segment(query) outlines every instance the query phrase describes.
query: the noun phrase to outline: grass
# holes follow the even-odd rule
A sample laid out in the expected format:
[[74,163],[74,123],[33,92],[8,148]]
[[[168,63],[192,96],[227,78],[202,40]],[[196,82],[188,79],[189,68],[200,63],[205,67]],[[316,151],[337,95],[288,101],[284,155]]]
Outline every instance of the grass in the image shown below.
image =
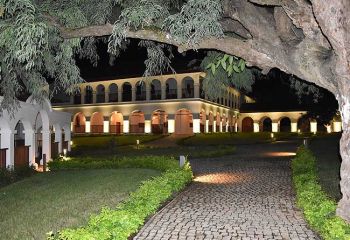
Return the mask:
[[118,203],[126,198],[129,193],[137,189],[141,182],[151,177],[159,175],[159,171],[146,169],[104,169],[100,170],[90,170],[49,172],[44,174],[39,174],[8,186],[0,188],[0,230],[0,239],[36,239],[46,239],[45,234],[51,230],[55,231],[67,227],[75,227],[86,223],[91,214],[97,214],[103,206],[115,207]]
[[337,204],[335,200],[330,198],[326,192],[324,192],[319,183],[319,178],[316,163],[316,159],[310,150],[302,147],[298,149],[296,157],[292,160],[293,181],[296,191],[298,205],[303,211],[305,217],[310,226],[321,235],[324,240],[350,240],[350,225],[346,223],[343,219],[335,215]]

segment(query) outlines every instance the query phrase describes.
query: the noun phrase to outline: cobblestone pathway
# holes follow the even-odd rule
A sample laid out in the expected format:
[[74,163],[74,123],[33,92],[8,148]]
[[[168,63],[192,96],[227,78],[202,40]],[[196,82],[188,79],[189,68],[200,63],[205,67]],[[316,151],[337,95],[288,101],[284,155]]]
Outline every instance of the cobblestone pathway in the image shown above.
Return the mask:
[[189,186],[187,190],[177,197],[158,213],[152,217],[134,239],[188,239],[255,239],[319,239],[307,226],[300,211],[294,205],[295,200],[292,188],[290,165],[290,156],[296,147],[296,143],[276,143],[274,144],[267,144],[244,146],[239,146],[238,151],[235,155],[214,159],[199,159],[191,162],[195,175],[195,182]]

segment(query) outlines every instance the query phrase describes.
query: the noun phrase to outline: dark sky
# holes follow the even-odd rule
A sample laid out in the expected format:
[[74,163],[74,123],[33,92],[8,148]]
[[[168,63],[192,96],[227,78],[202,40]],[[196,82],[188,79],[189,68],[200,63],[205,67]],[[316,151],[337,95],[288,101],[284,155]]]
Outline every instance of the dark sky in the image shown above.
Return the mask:
[[[272,69],[268,75],[259,75],[256,79],[251,92],[247,94],[251,96],[259,103],[254,107],[263,110],[290,110],[294,109],[311,111],[314,116],[321,115],[328,119],[337,110],[338,106],[333,94],[324,89],[321,89],[322,96],[316,104],[313,100],[313,96],[303,96],[300,103],[298,97],[295,93],[294,89],[290,88],[289,80],[289,75],[282,72],[277,69]],[[114,66],[110,66],[109,61],[109,57],[107,53],[107,45],[102,43],[98,45],[100,60],[98,65],[95,69],[88,61],[82,60],[78,60],[78,66],[80,67],[82,76],[86,81],[92,81],[115,78],[122,78],[142,76],[145,69],[144,62],[147,57],[147,52],[145,48],[138,47],[138,40],[132,40],[126,51],[121,53],[120,57],[117,58]],[[185,72],[198,71],[199,69],[192,66],[199,66],[200,60],[190,67],[187,65],[195,59],[202,60],[205,55],[205,51],[189,51],[184,54],[179,54],[174,47],[173,51],[174,57],[172,60],[172,66],[178,73]]]

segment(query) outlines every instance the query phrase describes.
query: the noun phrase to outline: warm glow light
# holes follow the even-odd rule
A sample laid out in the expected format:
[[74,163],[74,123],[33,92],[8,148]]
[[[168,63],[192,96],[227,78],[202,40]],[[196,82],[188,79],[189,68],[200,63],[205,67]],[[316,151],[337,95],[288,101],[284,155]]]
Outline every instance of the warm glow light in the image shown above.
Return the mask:
[[151,121],[149,120],[145,120],[145,133],[151,133]]
[[104,121],[103,124],[103,132],[105,133],[109,133],[109,121]]
[[301,133],[301,131],[302,130],[298,129],[298,133]]
[[327,133],[331,133],[332,132],[331,125],[326,125],[326,127]]
[[270,134],[271,138],[274,138],[274,133],[272,133]]
[[342,130],[342,126],[341,122],[333,122],[333,131],[336,132],[341,132]]
[[313,132],[315,135],[317,131],[317,122],[310,122],[310,132]]
[[73,141],[70,141],[70,145],[73,145]]
[[193,132],[196,133],[200,133],[200,119],[193,119]]
[[140,140],[136,140],[136,144],[139,145],[140,144]]
[[278,123],[272,123],[272,132],[278,132]]
[[265,156],[274,157],[287,157],[294,156],[297,154],[294,152],[271,152],[264,154]]
[[259,132],[259,123],[254,123],[254,132]]
[[123,133],[129,133],[129,120],[124,120],[123,123]]
[[169,119],[168,122],[168,133],[174,133],[175,131],[175,120],[173,119]]
[[90,121],[86,121],[85,124],[85,131],[86,133],[90,133],[91,131],[91,126]]
[[242,173],[238,174],[228,173],[216,173],[212,174],[209,174],[198,176],[193,180],[196,182],[212,184],[227,184],[241,182],[245,181],[251,177],[247,174]]
[[63,149],[63,153],[65,157],[67,154],[67,149]]

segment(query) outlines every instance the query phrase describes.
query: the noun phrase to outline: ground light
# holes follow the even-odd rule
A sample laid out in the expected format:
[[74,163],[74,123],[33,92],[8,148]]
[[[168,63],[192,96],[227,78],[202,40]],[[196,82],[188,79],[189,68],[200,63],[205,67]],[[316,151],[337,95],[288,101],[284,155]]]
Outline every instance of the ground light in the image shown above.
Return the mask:
[[63,149],[63,153],[65,157],[67,154],[67,149]]

